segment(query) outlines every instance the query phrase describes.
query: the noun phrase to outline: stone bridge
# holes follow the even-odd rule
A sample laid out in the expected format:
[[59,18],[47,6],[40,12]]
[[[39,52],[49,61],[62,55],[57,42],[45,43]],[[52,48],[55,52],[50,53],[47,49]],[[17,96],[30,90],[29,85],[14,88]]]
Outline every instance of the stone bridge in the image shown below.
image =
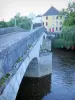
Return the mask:
[[[18,93],[19,88],[21,83],[23,79],[23,77],[38,77],[38,78],[46,75],[51,73],[52,71],[52,53],[50,52],[51,50],[51,43],[50,41],[46,41],[46,37],[45,28],[43,27],[41,27],[29,32],[24,32],[24,30],[20,32],[14,32],[9,34],[3,35],[0,36],[0,100],[15,100]],[[43,51],[43,53],[40,52]]]

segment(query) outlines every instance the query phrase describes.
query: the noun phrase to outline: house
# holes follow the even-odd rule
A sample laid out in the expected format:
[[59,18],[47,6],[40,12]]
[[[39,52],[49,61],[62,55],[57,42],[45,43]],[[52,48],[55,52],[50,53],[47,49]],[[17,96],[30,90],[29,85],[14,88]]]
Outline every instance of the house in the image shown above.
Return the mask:
[[42,17],[43,16],[39,15],[35,17],[32,22],[33,22],[33,27],[34,29],[38,27],[41,27],[43,25],[42,21]]
[[30,13],[32,14],[29,14],[28,19],[29,17],[32,21],[32,27],[30,28],[34,29],[38,27],[41,27],[43,25],[42,20],[42,16],[40,15],[36,16],[34,13]]
[[55,8],[52,6],[47,12],[43,14],[42,18],[43,24],[47,30],[47,31],[52,32],[61,32],[62,28],[62,24],[63,24],[65,18],[63,17],[65,16],[59,16],[59,11]]

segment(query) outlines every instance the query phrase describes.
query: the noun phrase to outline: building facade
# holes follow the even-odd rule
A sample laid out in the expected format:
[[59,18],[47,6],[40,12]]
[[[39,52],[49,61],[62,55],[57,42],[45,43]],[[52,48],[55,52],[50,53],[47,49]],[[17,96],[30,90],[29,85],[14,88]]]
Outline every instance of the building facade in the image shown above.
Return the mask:
[[47,30],[47,31],[52,32],[61,32],[62,28],[62,24],[63,24],[65,18],[63,17],[65,16],[59,16],[59,11],[57,9],[52,6],[45,14],[43,14],[42,18],[43,24]]
[[28,18],[30,18],[32,22],[31,30],[35,29],[36,28],[41,27],[43,25],[42,20],[42,16],[40,15],[36,16],[34,13],[30,13],[32,14],[29,14]]

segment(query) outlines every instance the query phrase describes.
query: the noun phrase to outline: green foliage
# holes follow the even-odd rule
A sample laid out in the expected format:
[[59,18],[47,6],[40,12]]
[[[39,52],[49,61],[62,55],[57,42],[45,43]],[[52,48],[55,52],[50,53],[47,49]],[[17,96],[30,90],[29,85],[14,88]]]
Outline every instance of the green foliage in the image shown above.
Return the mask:
[[60,15],[64,15],[66,18],[64,22],[62,32],[59,38],[54,41],[54,47],[59,48],[65,48],[69,49],[75,46],[75,2],[70,3],[68,4],[68,8],[67,9],[63,9],[60,13]]
[[68,49],[72,48],[73,44],[73,41],[66,41],[64,45],[64,47]]
[[75,12],[71,12],[67,17],[64,23],[64,26],[70,26],[75,25]]
[[71,2],[69,3],[68,4],[68,8],[67,9],[68,13],[75,12],[75,2]]
[[7,78],[11,75],[8,73],[4,76]]
[[14,27],[15,25],[15,21],[16,20],[12,19],[11,20],[7,22],[9,28],[10,27]]
[[24,29],[28,29],[27,30],[31,29],[31,27],[32,21],[28,18],[25,16],[20,16],[20,13],[18,13],[14,16],[15,17],[11,19],[11,20],[7,22],[1,21],[0,24],[0,28],[10,27],[14,27],[15,26],[20,27]]
[[21,22],[18,24],[21,28],[28,29],[28,31],[31,27],[31,20],[26,17],[21,17]]
[[4,28],[9,26],[8,25],[5,21],[0,21],[0,28]]
[[21,61],[22,61],[22,57],[19,57],[17,61],[15,62],[18,63]]
[[65,28],[64,26],[61,34],[59,38],[55,40],[53,44],[55,48],[65,48],[69,49],[73,47],[74,45],[75,47],[75,26],[71,26],[69,27],[65,26]]
[[31,46],[33,45],[29,45],[29,48],[33,47]]
[[29,20],[26,16],[24,17],[25,16],[20,16],[20,13],[17,13],[15,17],[8,22],[8,26],[14,26],[21,27],[21,28],[29,30],[31,27],[31,23],[32,23],[30,19]]
[[4,84],[5,80],[9,78],[10,74],[11,73],[8,73],[0,79],[0,86]]
[[53,46],[56,48],[63,48],[65,43],[66,42],[62,39],[57,39],[53,42]]
[[67,9],[63,9],[60,11],[60,15],[64,15],[65,17],[64,26],[68,26],[75,25],[75,2],[71,2],[73,3],[68,3],[68,8]]

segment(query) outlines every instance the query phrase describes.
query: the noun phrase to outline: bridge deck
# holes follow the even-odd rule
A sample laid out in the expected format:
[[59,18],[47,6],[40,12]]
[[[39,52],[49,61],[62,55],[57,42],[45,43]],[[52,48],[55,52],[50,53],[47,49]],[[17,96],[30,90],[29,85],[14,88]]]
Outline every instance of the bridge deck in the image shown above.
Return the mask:
[[15,43],[24,38],[25,38],[33,32],[16,32],[14,33],[15,34],[11,33],[4,35],[0,36],[0,52],[3,48],[4,49],[9,46]]

